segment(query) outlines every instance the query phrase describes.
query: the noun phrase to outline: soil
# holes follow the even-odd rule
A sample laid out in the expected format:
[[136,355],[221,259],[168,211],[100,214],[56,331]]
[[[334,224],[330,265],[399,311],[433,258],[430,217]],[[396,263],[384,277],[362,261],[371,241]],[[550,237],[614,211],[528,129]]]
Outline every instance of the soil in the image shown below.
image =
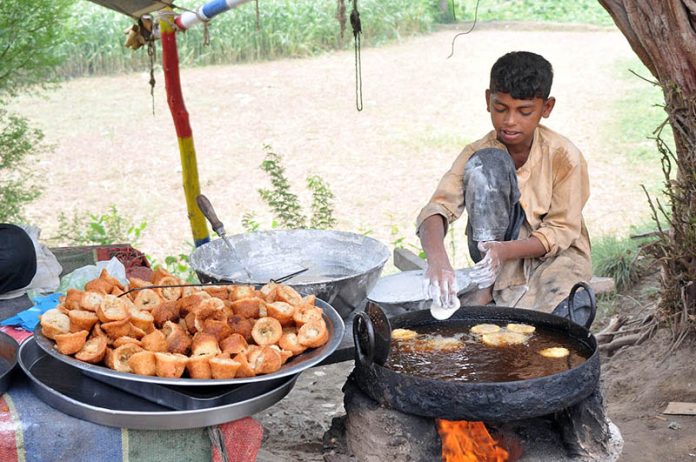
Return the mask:
[[[649,213],[639,185],[659,178],[659,165],[640,164],[616,154],[618,148],[600,130],[618,116],[611,110],[626,93],[646,83],[626,76],[636,60],[624,37],[617,30],[499,24],[479,27],[474,33],[458,38],[454,57],[448,59],[453,31],[446,30],[379,48],[366,48],[362,52],[364,111],[355,110],[353,53],[333,53],[313,58],[182,70],[182,83],[194,135],[202,191],[209,196],[230,233],[241,232],[241,214],[252,209],[265,227],[270,226],[270,216],[256,190],[269,184],[260,167],[266,143],[285,157],[286,172],[294,189],[305,201],[304,178],[317,173],[329,183],[335,196],[338,229],[367,233],[391,245],[402,239],[413,244],[414,217],[462,146],[490,130],[483,96],[489,68],[497,57],[514,48],[532,50],[544,55],[554,64],[556,107],[547,125],[571,138],[587,157],[593,194],[584,211],[591,236],[609,233],[626,234],[631,224],[643,222]],[[139,74],[74,80],[44,95],[23,96],[10,106],[30,118],[56,149],[35,162],[45,194],[27,209],[28,220],[42,228],[44,239],[56,234],[58,213],[75,211],[106,212],[112,203],[128,218],[149,223],[137,247],[158,258],[189,250],[184,243],[192,240],[187,220],[176,135],[166,102],[161,71],[151,100],[146,70]],[[625,436],[624,461],[696,461],[696,416],[668,416],[660,413],[668,401],[696,401],[695,344],[689,343],[666,355],[670,333],[663,331],[639,347],[626,347],[611,358],[603,357],[603,386],[609,414]],[[256,416],[265,426],[265,438],[259,461],[321,461],[322,435],[343,411],[341,388],[353,365],[349,362],[307,370],[287,398]],[[614,309],[641,317],[653,302],[634,293],[619,297]],[[655,287],[654,277],[641,287]]]

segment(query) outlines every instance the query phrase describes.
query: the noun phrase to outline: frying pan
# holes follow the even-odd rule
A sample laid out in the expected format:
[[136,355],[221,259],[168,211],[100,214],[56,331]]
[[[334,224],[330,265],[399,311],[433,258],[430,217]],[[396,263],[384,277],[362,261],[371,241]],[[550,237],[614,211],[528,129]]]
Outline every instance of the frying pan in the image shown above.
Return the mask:
[[[383,326],[376,328],[370,315],[374,308],[358,314],[353,325],[355,348],[355,368],[352,376],[362,391],[376,401],[386,406],[406,413],[443,419],[495,422],[505,422],[548,415],[566,408],[588,397],[598,386],[600,371],[599,353],[596,340],[587,327],[576,324],[573,320],[546,313],[515,308],[494,306],[467,306],[460,309],[448,320],[440,321],[433,319],[428,311],[409,312],[390,319],[388,327],[413,329],[438,324],[455,327],[481,323],[516,323],[529,324],[541,329],[559,332],[589,353],[586,361],[573,369],[533,379],[505,382],[472,382],[449,381],[399,373],[383,366],[388,349],[382,342],[390,339]],[[576,291],[581,288],[591,293],[592,289],[586,283],[579,283],[570,290],[569,303],[572,309]],[[593,319],[596,306],[592,295],[592,315]]]

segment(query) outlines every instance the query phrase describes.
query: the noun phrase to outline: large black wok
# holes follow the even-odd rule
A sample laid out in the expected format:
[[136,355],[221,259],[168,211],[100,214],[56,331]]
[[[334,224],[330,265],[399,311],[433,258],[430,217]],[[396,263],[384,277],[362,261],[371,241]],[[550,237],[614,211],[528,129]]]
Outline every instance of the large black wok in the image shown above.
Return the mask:
[[[368,310],[357,315],[353,325],[356,361],[352,377],[361,389],[373,399],[388,407],[410,414],[453,420],[503,422],[543,416],[562,410],[588,397],[598,386],[600,363],[596,340],[586,326],[578,325],[570,319],[536,311],[496,306],[464,306],[448,320],[440,321],[433,319],[427,310],[398,315],[387,321],[374,304]],[[437,324],[469,326],[473,323],[504,323],[508,322],[529,324],[541,329],[559,331],[592,353],[585,362],[570,370],[534,379],[506,382],[472,383],[431,379],[396,372],[383,366],[388,348],[390,327],[412,329]],[[586,283],[580,283],[571,290],[569,305],[572,318],[575,291],[581,287],[590,293],[592,317],[597,307],[591,289]]]

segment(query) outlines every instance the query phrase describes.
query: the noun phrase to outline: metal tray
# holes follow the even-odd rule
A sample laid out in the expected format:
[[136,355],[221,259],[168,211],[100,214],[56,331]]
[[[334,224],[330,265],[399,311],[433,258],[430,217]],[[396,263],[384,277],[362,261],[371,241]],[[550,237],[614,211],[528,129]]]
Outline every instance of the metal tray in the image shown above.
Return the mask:
[[283,377],[256,383],[248,383],[237,385],[230,385],[199,387],[189,387],[155,384],[123,380],[82,370],[82,373],[98,381],[148,400],[171,409],[180,410],[205,409],[220,406],[250,399],[279,387],[287,380]]
[[239,419],[261,411],[273,405],[287,395],[293,388],[298,375],[284,377],[278,381],[278,386],[255,397],[210,408],[194,410],[172,410],[127,392],[123,391],[91,378],[68,364],[55,359],[38,346],[34,338],[28,338],[19,348],[18,361],[23,372],[28,376],[33,393],[43,401],[62,412],[81,419],[107,426],[149,430],[170,430],[205,427]]
[[165,378],[118,372],[103,366],[86,363],[69,356],[59,353],[54,347],[54,341],[43,336],[40,326],[35,329],[34,336],[38,345],[47,353],[57,359],[79,369],[90,373],[128,381],[151,383],[162,385],[193,386],[203,386],[236,385],[244,383],[257,383],[297,374],[320,363],[337,349],[343,338],[345,327],[342,318],[329,304],[317,298],[316,304],[323,309],[324,317],[330,336],[329,341],[321,347],[309,350],[291,359],[276,372],[253,377],[224,379]]
[[18,344],[14,338],[4,332],[0,332],[0,394],[4,393],[10,387],[10,376],[17,363],[17,356]]

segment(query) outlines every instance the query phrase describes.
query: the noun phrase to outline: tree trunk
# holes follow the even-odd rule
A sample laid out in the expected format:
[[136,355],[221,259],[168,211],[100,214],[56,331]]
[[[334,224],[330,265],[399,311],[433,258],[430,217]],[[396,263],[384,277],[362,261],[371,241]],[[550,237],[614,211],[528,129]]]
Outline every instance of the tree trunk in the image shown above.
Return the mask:
[[[696,292],[694,282],[696,278],[696,30],[696,0],[599,0],[600,4],[608,11],[636,54],[655,77],[663,90],[668,120],[673,129],[676,152],[672,153],[658,138],[658,147],[663,155],[662,163],[665,174],[665,193],[669,203],[668,210],[657,201],[650,200],[655,219],[665,215],[669,220],[672,230],[661,232],[658,242],[652,247],[662,266],[662,293],[661,310],[663,319],[683,329],[695,323],[689,319],[696,319]],[[676,166],[676,175],[672,171]]]

